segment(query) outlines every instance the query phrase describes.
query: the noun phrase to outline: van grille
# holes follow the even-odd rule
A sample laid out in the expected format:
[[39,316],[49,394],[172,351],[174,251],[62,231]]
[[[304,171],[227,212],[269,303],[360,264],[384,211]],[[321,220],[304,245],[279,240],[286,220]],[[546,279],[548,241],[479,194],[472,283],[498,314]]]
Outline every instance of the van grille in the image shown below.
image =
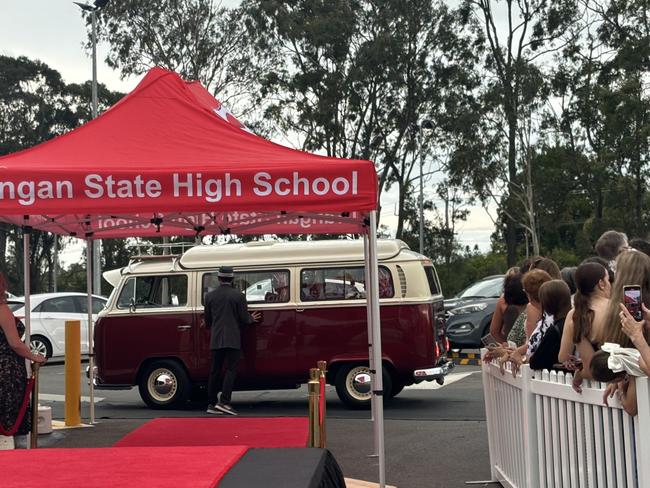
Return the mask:
[[396,265],[397,270],[400,283],[400,289],[402,298],[406,297],[407,291],[407,283],[405,273],[400,265]]

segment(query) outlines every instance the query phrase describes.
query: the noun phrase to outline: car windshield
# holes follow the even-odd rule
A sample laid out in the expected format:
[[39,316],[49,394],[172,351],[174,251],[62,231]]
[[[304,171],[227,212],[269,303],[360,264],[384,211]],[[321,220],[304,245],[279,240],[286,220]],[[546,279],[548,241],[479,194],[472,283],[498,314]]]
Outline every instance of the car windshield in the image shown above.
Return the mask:
[[11,311],[14,312],[24,307],[24,304],[23,303],[15,302],[11,302],[11,301],[7,303],[8,306]]
[[482,297],[499,297],[502,292],[503,284],[503,277],[495,277],[497,278],[486,279],[473,284],[461,292],[458,296],[459,298]]

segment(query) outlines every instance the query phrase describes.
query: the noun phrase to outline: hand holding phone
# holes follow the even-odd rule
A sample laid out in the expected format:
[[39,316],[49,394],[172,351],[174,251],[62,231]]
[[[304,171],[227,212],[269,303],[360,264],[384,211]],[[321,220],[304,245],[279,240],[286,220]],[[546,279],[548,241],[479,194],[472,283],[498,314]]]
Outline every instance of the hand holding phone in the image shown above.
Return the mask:
[[623,301],[626,308],[630,314],[636,321],[640,321],[643,319],[642,306],[641,287],[638,285],[627,285],[623,287]]
[[482,337],[481,340],[484,346],[486,347],[495,346],[499,346],[499,342],[491,335],[493,334],[488,333],[488,334]]

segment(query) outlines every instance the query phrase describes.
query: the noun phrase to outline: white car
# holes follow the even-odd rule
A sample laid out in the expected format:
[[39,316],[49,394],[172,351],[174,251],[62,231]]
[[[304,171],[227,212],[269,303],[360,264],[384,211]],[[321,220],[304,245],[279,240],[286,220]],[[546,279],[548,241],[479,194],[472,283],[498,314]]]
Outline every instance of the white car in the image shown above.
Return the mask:
[[[87,325],[88,321],[87,306],[87,295],[82,293],[68,292],[36,294],[30,296],[31,314],[31,326],[30,341],[32,351],[49,357],[65,355],[65,322],[69,320],[79,320],[81,324],[81,354],[88,353]],[[25,311],[23,296],[9,301],[9,305],[16,317],[24,321]],[[93,322],[96,321],[98,312],[102,310],[107,302],[106,298],[93,295],[92,302]]]

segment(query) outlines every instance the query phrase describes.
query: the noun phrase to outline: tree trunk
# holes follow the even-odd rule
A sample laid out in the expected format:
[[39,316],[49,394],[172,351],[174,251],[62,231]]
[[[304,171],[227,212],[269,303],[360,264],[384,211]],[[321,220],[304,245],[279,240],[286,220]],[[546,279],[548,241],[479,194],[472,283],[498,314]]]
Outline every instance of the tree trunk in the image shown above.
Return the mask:
[[[512,184],[515,180],[517,171],[516,164],[516,143],[518,123],[517,123],[516,110],[511,103],[505,106],[507,114],[508,123],[508,195],[505,204],[508,208],[512,193]],[[507,263],[509,267],[514,266],[517,258],[516,251],[517,238],[516,237],[516,222],[506,215],[504,221],[506,229],[505,234],[507,254]]]
[[398,199],[399,203],[398,216],[398,220],[396,234],[397,240],[402,238],[404,222],[405,218],[405,209],[404,202],[406,197],[404,189],[402,185],[400,185],[399,190],[399,195]]
[[6,229],[5,224],[0,224],[0,270],[7,270],[6,263],[6,253],[7,233]]

